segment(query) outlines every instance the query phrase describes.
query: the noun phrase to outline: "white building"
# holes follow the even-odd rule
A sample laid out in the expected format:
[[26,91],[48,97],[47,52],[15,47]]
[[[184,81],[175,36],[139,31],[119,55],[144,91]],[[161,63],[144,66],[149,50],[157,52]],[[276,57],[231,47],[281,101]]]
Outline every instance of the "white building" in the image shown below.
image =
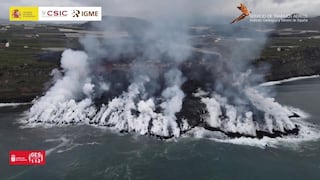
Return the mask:
[[6,48],[10,47],[10,44],[8,40],[1,40],[0,43],[0,48]]

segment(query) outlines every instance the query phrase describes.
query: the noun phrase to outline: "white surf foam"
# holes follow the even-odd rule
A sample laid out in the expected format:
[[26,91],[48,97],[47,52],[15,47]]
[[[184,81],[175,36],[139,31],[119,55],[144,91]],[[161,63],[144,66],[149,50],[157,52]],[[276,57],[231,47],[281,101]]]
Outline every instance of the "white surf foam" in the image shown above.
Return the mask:
[[277,148],[282,147],[297,148],[305,142],[316,141],[320,139],[319,127],[314,126],[314,125],[303,122],[295,122],[301,127],[299,135],[296,136],[294,135],[283,137],[274,138],[264,137],[261,139],[244,137],[236,138],[229,138],[225,135],[219,132],[213,132],[200,127],[195,128],[189,132],[184,136],[188,137],[197,138],[197,139],[202,138],[209,139],[217,142],[224,143],[239,145],[254,146],[252,147],[266,148],[270,147]]
[[[265,137],[261,139],[244,137],[238,138],[230,138],[220,132],[212,132],[201,127],[197,127],[188,132],[187,135],[196,138],[207,138],[218,142],[235,144],[240,145],[245,145],[254,146],[262,148],[273,147],[288,146],[292,147],[297,146],[301,143],[308,141],[317,141],[320,137],[319,127],[318,127],[303,120],[311,116],[298,108],[283,106],[278,103],[272,98],[265,97],[254,88],[245,88],[244,91],[249,99],[255,106],[258,109],[265,113],[264,119],[264,123],[257,124],[252,119],[252,113],[247,112],[245,116],[241,116],[240,112],[234,107],[227,103],[226,99],[216,94],[212,94],[211,97],[206,97],[208,93],[203,92],[195,94],[199,97],[202,97],[201,100],[207,107],[209,115],[205,120],[211,127],[215,127],[227,132],[237,132],[254,135],[256,130],[272,132],[272,130],[278,130],[283,131],[285,128],[290,129],[294,128],[294,125],[298,125],[300,129],[298,136],[292,135],[284,137],[273,138]],[[226,112],[229,117],[227,120],[223,121],[218,117],[222,115],[221,106],[226,107]],[[288,118],[295,113],[298,114],[300,118]],[[205,98],[201,96],[205,94]]]
[[290,78],[277,81],[271,81],[260,84],[260,86],[269,86],[278,85],[283,83],[295,81],[308,79],[319,78],[320,76],[320,75],[313,75],[311,76],[302,76]]
[[44,142],[55,142],[59,141],[58,142],[60,141],[61,143],[54,147],[47,150],[46,151],[46,155],[48,156],[53,152],[62,147],[66,146],[70,144],[71,140],[64,137],[60,137],[62,138],[54,139],[48,139]]
[[0,103],[0,107],[13,107],[27,105],[33,104],[31,103]]

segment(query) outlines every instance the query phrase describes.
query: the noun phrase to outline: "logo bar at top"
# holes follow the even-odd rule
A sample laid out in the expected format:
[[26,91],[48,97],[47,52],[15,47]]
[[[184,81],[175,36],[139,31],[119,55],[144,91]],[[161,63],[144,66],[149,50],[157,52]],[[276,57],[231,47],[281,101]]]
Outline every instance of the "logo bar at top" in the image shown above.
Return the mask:
[[102,8],[100,7],[46,7],[24,6],[25,7],[18,6],[16,7],[10,7],[10,12],[9,17],[10,21],[101,21],[102,19]]

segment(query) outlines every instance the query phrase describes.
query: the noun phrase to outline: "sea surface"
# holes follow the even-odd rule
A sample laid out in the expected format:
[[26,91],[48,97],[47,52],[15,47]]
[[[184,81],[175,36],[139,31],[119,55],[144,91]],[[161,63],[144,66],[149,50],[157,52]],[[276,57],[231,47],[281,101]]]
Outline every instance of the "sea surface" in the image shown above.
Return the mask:
[[[0,179],[9,180],[43,179],[47,180],[68,179],[106,179],[110,180],[123,179],[133,180],[137,179],[146,180],[168,180],[172,179],[187,180],[214,180],[227,179],[234,180],[238,179],[251,180],[261,179],[270,180],[294,180],[298,179],[315,180],[320,180],[320,139],[304,142],[289,142],[275,147],[250,145],[250,140],[244,145],[213,141],[209,139],[185,137],[176,140],[164,141],[151,137],[115,133],[110,130],[82,125],[73,126],[44,128],[45,127],[29,128],[22,128],[18,121],[23,116],[23,112],[31,106],[27,104],[20,106],[1,106],[0,111]],[[277,92],[276,99],[282,104],[298,108],[311,115],[306,121],[320,126],[320,78],[313,78],[279,84],[274,87]],[[32,150],[34,149],[46,150],[47,157],[45,166],[9,166],[9,150]]]

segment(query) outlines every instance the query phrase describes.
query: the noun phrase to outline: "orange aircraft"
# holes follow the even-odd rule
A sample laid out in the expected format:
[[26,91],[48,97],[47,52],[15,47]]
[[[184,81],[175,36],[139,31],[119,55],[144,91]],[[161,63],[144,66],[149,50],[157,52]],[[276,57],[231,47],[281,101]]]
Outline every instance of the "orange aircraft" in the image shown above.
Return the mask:
[[242,20],[248,16],[250,15],[251,11],[249,11],[245,5],[241,3],[240,2],[240,6],[238,7],[237,7],[242,13],[242,14],[231,22],[231,24],[236,23],[234,22],[238,22]]

